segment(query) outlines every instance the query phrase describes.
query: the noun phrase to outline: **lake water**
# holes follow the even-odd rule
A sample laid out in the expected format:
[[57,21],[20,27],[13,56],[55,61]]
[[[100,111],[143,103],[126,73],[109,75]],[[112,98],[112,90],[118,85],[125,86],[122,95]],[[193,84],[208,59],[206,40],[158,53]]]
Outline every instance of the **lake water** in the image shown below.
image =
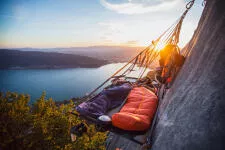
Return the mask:
[[35,70],[37,69],[23,70],[0,70],[0,91],[6,92],[7,91],[29,94],[31,97],[31,101],[34,101],[41,96],[42,92],[45,91],[48,98],[51,97],[57,101],[61,100],[70,99],[74,97],[81,97],[90,92],[94,89],[110,76],[117,70],[125,64],[123,63],[117,63],[113,64],[109,64],[98,68],[85,68],[65,69]]

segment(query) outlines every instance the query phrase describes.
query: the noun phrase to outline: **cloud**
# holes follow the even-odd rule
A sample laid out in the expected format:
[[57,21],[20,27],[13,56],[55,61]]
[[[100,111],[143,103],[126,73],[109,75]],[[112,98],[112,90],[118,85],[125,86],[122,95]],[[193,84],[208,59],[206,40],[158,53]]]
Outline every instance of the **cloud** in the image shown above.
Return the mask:
[[137,45],[138,43],[138,41],[136,40],[130,40],[132,41],[128,41],[124,44],[129,45]]
[[127,27],[122,23],[112,22],[100,22],[97,24],[104,28],[108,30],[109,31],[113,32],[114,33],[121,33],[121,31],[125,28]]
[[128,15],[137,14],[142,14],[152,12],[163,11],[168,10],[174,8],[180,4],[182,3],[183,5],[183,0],[150,0],[138,0],[140,1],[134,0],[128,0],[128,2],[117,4],[111,3],[106,0],[100,0],[101,5],[102,5],[106,8],[110,10],[114,11],[121,14],[130,14]]

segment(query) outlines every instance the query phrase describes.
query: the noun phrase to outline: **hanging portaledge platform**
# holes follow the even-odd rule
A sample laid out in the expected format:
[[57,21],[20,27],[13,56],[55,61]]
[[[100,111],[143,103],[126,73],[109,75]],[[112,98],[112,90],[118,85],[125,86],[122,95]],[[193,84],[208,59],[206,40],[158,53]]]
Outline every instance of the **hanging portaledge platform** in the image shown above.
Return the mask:
[[[186,9],[179,19],[160,36],[147,47],[116,72],[88,95],[84,102],[76,107],[76,113],[71,113],[78,116],[86,121],[86,125],[80,125],[73,127],[72,133],[81,136],[84,129],[87,124],[94,123],[99,131],[109,131],[114,133],[117,135],[125,137],[128,139],[145,147],[151,146],[151,138],[158,112],[157,107],[164,95],[167,89],[172,85],[167,84],[172,82],[168,80],[172,76],[164,77],[163,73],[166,71],[175,75],[174,67],[174,52],[167,54],[170,62],[162,67],[160,64],[162,74],[159,82],[156,78],[157,84],[152,84],[155,79],[143,78],[144,74],[150,69],[157,67],[159,64],[159,60],[162,55],[159,50],[166,46],[176,48],[177,54],[181,55],[178,45],[180,32],[183,21],[187,13],[194,3],[194,0],[192,0],[186,5]],[[139,70],[137,77],[129,77],[130,74]],[[111,82],[110,86],[105,87],[101,92],[97,93],[100,90],[109,82]],[[108,147],[110,142],[110,136],[108,139]],[[176,77],[173,75],[172,81]]]

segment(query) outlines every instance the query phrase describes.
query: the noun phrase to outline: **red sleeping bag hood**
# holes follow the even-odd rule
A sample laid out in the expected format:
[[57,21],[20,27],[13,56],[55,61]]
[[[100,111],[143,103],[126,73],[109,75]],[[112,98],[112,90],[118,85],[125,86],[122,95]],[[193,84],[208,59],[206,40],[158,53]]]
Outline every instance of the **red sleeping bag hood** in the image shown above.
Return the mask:
[[115,113],[112,117],[112,124],[116,127],[120,128],[121,129],[133,131],[143,131],[148,129],[149,128],[154,117],[155,112],[157,108],[158,100],[157,96],[151,91],[144,87],[134,87],[129,94],[126,102],[120,111],[121,112]]

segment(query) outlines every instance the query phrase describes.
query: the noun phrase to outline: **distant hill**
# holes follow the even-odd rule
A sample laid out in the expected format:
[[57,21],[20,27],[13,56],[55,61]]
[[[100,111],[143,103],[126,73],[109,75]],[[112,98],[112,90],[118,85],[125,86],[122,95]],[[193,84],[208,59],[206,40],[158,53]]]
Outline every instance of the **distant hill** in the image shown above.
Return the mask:
[[5,49],[0,49],[0,69],[22,69],[26,68],[35,69],[41,68],[39,69],[58,68],[75,68],[79,67],[86,68],[92,68],[101,66],[108,63],[108,61],[92,58],[85,56],[76,55],[72,54],[66,54],[54,52],[29,51],[11,50]]
[[116,46],[91,46],[89,47],[79,47],[61,48],[49,48],[45,49],[29,48],[19,48],[19,50],[26,51],[36,51],[53,52],[57,52],[69,54],[74,54],[84,56],[86,56],[103,60],[106,60],[112,62],[126,62],[132,58],[132,57],[136,56],[138,52],[139,52],[144,48],[142,47],[134,47]]
[[113,46],[93,46],[93,47],[75,48],[64,49],[65,54],[66,53],[77,54],[84,56],[85,56],[102,59],[107,60],[111,62],[126,62],[128,61],[135,56],[144,48],[140,47],[131,47]]

